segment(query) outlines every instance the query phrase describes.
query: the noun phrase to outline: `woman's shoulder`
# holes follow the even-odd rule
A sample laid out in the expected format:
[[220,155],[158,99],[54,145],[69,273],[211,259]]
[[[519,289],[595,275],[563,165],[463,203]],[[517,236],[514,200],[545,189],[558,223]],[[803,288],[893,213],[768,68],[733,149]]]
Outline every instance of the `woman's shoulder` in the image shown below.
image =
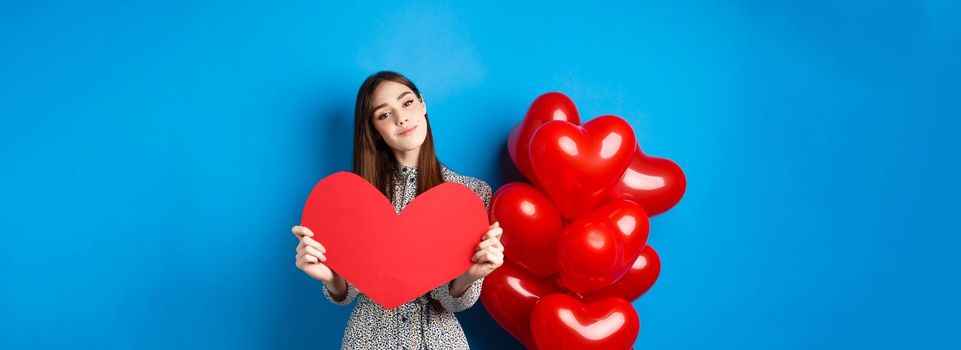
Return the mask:
[[442,175],[445,182],[455,182],[466,186],[474,191],[480,197],[486,201],[488,201],[491,195],[491,186],[481,179],[474,177],[460,174],[452,170],[445,165],[441,164]]

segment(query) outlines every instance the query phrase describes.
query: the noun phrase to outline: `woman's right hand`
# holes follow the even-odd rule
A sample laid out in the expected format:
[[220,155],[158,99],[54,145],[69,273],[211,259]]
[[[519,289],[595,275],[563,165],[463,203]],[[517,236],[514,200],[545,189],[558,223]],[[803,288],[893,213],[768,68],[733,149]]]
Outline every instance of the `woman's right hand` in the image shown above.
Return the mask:
[[335,272],[328,267],[325,263],[327,259],[325,255],[326,249],[318,242],[311,238],[314,234],[308,228],[301,226],[294,226],[291,231],[300,241],[296,249],[295,262],[297,267],[313,278],[324,282],[328,284],[332,284],[337,276]]

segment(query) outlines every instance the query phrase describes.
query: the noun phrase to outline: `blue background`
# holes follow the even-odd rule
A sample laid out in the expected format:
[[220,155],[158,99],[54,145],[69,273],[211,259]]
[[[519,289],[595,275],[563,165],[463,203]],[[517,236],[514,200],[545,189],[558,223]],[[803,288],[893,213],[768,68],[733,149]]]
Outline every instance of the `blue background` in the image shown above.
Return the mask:
[[[653,219],[651,241],[664,260],[661,278],[650,292],[634,303],[642,321],[638,349],[961,348],[957,210],[961,116],[961,7],[955,1],[653,1],[587,5],[580,2],[446,4],[442,2],[388,2],[360,5],[301,0],[268,5],[261,1],[91,1],[86,2],[4,1],[0,6],[0,199],[0,348],[337,348],[350,310],[326,302],[320,286],[292,264],[296,241],[290,231],[313,184],[327,174],[350,167],[353,102],[363,78],[381,69],[398,70],[418,84],[428,104],[441,160],[460,173],[480,177],[496,187],[506,182],[504,143],[508,132],[539,93],[561,91],[573,98],[585,119],[610,112],[629,120],[646,152],[673,159],[685,169],[689,185],[685,198],[671,211]],[[478,305],[459,315],[473,348],[484,349],[519,347]]]

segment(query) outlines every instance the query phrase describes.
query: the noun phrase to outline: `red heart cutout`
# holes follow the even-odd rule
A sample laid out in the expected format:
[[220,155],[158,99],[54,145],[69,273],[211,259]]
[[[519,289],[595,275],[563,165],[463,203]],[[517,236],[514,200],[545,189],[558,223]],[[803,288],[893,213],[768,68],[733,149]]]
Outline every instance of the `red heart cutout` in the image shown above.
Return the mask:
[[538,128],[548,121],[557,120],[567,121],[576,124],[580,124],[580,117],[574,102],[565,94],[558,92],[548,92],[537,97],[530,106],[523,120],[514,126],[508,137],[508,152],[513,162],[522,175],[535,184],[538,183],[533,172],[529,156],[529,150],[531,137]]
[[550,121],[539,128],[532,136],[530,154],[533,170],[540,185],[552,200],[564,217],[574,219],[587,212],[603,201],[618,181],[630,163],[636,144],[633,130],[627,122],[617,116],[607,115],[595,118],[581,127],[565,121]]
[[529,273],[509,262],[508,261],[485,278],[480,299],[485,308],[494,320],[511,335],[530,349],[535,348],[530,329],[530,314],[534,306],[541,297],[554,293],[564,292],[562,288],[555,284],[553,278],[540,278]]
[[592,292],[584,296],[585,300],[595,300],[604,297],[611,296],[618,297],[627,301],[633,301],[639,298],[653,286],[659,275],[661,267],[660,259],[655,250],[648,244],[642,249],[640,254],[631,267],[622,277],[609,287]]
[[628,168],[624,172],[620,180],[610,193],[608,198],[617,199],[627,199],[632,200],[643,206],[650,216],[655,216],[668,210],[678,203],[684,194],[686,187],[686,178],[681,168],[674,162],[669,159],[645,155],[638,145]]
[[553,294],[541,299],[534,307],[531,313],[531,329],[534,340],[540,349],[630,349],[638,335],[640,324],[638,316],[631,304],[619,298],[610,297],[587,303],[583,303],[566,294]]
[[472,264],[470,260],[481,237],[489,227],[484,202],[469,187],[453,182],[445,182],[417,196],[398,214],[385,196],[361,177],[349,172],[338,172],[319,181],[310,193],[302,214],[301,224],[314,232],[314,238],[327,249],[327,265],[350,282],[363,293],[386,309],[392,309],[410,301],[464,273]]
[[503,232],[501,240],[506,258],[540,277],[547,277],[557,272],[556,243],[564,227],[561,216],[547,197],[531,185],[514,181],[499,188],[492,197],[490,208],[490,215],[493,220],[499,222]]
[[649,233],[649,220],[643,208],[630,200],[619,200],[606,203],[580,219],[570,223],[561,235],[557,249],[561,284],[572,291],[581,294],[610,286],[627,272],[636,260],[646,243]]

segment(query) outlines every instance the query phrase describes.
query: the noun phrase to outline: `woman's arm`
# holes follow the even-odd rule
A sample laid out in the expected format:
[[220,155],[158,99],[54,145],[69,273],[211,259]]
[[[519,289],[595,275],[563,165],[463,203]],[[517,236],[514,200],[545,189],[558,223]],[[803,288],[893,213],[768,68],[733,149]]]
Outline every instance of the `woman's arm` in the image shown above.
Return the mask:
[[328,282],[324,282],[324,286],[332,298],[338,301],[343,300],[346,296],[348,287],[345,279],[344,279],[335,273],[332,280]]
[[462,274],[450,282],[449,290],[449,294],[455,298],[462,297],[474,281],[470,277],[465,274]]
[[357,296],[358,290],[348,281],[335,273],[333,279],[329,282],[324,282],[323,290],[326,298],[333,303],[339,305],[348,305]]
[[479,298],[482,288],[484,278],[480,278],[468,283],[459,294],[459,296],[454,296],[453,284],[462,277],[458,277],[450,282],[443,285],[431,291],[431,296],[440,302],[444,309],[453,312],[459,312],[467,309],[473,306]]

